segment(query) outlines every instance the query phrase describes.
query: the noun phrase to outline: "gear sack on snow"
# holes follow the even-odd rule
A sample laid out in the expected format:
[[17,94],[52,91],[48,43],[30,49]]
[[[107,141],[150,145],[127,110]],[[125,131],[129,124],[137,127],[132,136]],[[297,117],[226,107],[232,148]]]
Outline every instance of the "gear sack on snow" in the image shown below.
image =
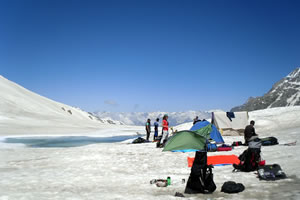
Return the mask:
[[280,166],[281,165],[275,164],[271,165],[260,166],[258,170],[258,178],[261,180],[275,180],[287,178],[286,174],[283,172]]
[[264,146],[277,145],[278,143],[278,142],[277,138],[273,137],[269,137],[265,138],[261,138],[262,144],[262,146]]
[[139,137],[131,142],[134,144],[143,143],[147,142],[147,140],[143,138]]
[[254,140],[249,142],[249,144],[248,149],[247,149],[239,156],[240,164],[236,165],[237,164],[233,164],[234,170],[237,170],[247,172],[254,171],[258,169],[259,163],[261,160],[260,151],[261,153],[260,147],[261,149],[261,143],[259,139],[258,138]]
[[212,170],[213,166],[208,166],[207,163],[207,152],[203,152],[197,151],[196,154],[195,158],[187,184],[185,189],[185,193],[191,194],[200,193],[211,193],[215,191],[216,190],[216,186],[213,180],[213,175]]
[[221,192],[228,193],[238,193],[244,191],[245,188],[243,184],[239,183],[236,183],[232,181],[228,181],[226,182],[222,185]]

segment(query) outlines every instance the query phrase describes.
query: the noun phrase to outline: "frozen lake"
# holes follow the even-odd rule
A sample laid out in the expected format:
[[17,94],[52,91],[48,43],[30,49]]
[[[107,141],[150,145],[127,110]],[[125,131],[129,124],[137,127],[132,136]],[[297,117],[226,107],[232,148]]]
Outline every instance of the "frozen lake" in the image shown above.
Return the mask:
[[3,142],[5,143],[16,144],[23,144],[27,146],[28,147],[36,148],[40,148],[63,147],[61,148],[68,147],[75,147],[88,145],[98,143],[108,143],[121,142],[130,139],[136,138],[138,136],[134,135],[124,135],[122,136],[104,137],[100,137],[78,136],[46,136],[40,137],[42,136],[28,137],[19,137],[5,138]]

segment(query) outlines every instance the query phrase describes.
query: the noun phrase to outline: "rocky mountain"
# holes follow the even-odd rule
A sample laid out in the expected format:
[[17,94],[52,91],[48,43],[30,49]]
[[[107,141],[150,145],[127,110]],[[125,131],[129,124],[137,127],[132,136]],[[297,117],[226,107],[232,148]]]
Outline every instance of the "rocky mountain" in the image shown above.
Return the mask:
[[207,119],[211,118],[211,113],[209,112],[195,111],[187,111],[185,112],[127,112],[129,113],[121,112],[98,112],[92,113],[96,116],[97,116],[102,119],[107,120],[119,121],[127,125],[145,125],[145,123],[148,118],[152,120],[151,121],[153,124],[156,118],[160,118],[160,123],[164,114],[168,114],[169,118],[168,120],[170,125],[171,126],[175,126],[184,123],[193,121],[196,115],[197,116],[201,119]]
[[260,97],[250,97],[245,104],[232,108],[231,111],[250,111],[263,109],[277,107],[283,107],[300,105],[300,69],[299,67],[282,79],[273,85],[273,86],[269,92]]

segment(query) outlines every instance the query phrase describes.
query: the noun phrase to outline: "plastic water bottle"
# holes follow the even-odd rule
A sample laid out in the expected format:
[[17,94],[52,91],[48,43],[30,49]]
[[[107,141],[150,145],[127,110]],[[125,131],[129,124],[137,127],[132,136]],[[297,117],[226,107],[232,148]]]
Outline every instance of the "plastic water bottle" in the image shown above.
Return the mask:
[[169,177],[167,177],[167,185],[171,185],[171,178]]

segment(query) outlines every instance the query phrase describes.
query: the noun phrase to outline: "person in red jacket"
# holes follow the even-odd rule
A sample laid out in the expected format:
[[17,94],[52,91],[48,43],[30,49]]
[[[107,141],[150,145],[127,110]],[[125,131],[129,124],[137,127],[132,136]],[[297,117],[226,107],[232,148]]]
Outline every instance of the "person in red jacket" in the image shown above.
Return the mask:
[[162,125],[162,132],[163,130],[161,141],[162,146],[164,146],[164,145],[166,142],[168,138],[169,132],[168,134],[169,124],[167,120],[168,120],[168,116],[166,113],[163,118]]

